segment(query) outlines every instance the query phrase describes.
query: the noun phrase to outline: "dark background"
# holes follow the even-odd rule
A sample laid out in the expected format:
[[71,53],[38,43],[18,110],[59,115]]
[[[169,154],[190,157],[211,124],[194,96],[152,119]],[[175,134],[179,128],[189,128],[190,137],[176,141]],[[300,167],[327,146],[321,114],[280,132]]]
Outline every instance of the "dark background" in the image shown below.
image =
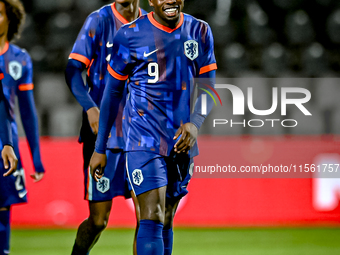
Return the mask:
[[[340,1],[335,0],[187,0],[183,11],[208,22],[212,28],[215,39],[215,50],[218,66],[218,76],[231,78],[246,77],[301,77],[320,78],[337,77],[340,69]],[[33,60],[34,66],[35,95],[40,121],[40,134],[51,136],[73,136],[78,134],[81,114],[81,109],[69,91],[64,80],[64,71],[70,51],[80,29],[87,16],[93,11],[113,1],[86,0],[25,0],[24,3],[27,13],[25,28],[20,39],[14,42],[29,52]],[[328,122],[315,132],[319,134],[335,133],[336,114],[338,105],[334,102],[326,109],[321,109],[320,120],[326,118]],[[141,0],[141,6],[147,10],[151,11],[147,1]],[[315,85],[310,85],[310,90],[314,93],[318,91]],[[19,128],[21,135],[23,129]],[[319,101],[314,99],[315,104]]]

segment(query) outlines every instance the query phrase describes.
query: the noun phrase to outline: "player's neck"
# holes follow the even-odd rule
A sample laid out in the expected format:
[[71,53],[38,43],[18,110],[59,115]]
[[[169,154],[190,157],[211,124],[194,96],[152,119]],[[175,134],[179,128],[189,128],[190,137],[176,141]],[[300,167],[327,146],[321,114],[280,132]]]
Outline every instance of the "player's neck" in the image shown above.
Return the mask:
[[137,1],[135,1],[127,6],[128,7],[125,7],[122,5],[116,2],[115,6],[117,11],[129,22],[131,22],[138,18],[139,16],[139,0]]
[[160,24],[164,26],[168,27],[172,29],[176,28],[179,23],[181,18],[180,19],[181,15],[179,15],[178,19],[169,21],[169,20],[162,19],[159,15],[156,14],[158,13],[153,12],[153,16],[156,21]]
[[0,36],[0,51],[1,53],[6,45],[7,40],[8,42],[7,37],[7,36],[3,35],[4,36]]

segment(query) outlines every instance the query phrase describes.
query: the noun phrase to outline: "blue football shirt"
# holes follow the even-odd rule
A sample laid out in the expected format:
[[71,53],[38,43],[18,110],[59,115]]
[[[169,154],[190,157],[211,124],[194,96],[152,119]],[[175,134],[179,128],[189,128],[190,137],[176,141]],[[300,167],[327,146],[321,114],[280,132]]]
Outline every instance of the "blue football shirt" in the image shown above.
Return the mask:
[[[128,22],[116,9],[115,3],[104,6],[89,15],[80,31],[69,58],[77,60],[85,64],[87,71],[86,85],[90,96],[93,102],[89,102],[90,106],[88,108],[95,106],[99,107],[102,99],[105,86],[105,80],[104,78],[107,72],[107,65],[112,57],[111,53],[113,45],[113,39],[118,30],[123,24],[127,24]],[[120,117],[115,122],[111,130],[111,136],[108,142],[108,148],[124,148],[124,143],[122,129],[122,122]],[[122,100],[119,114],[121,117],[125,101],[126,100]],[[139,8],[139,15],[141,16],[147,12]],[[79,140],[83,140],[81,136]]]
[[[129,93],[123,115],[123,130],[126,144],[125,151],[131,151],[142,150],[168,156],[176,141],[173,140],[175,133],[181,124],[190,122],[190,99],[194,91],[194,80],[204,74],[217,69],[214,53],[213,36],[208,24],[189,15],[182,13],[177,27],[173,29],[163,26],[154,19],[153,13],[149,13],[120,29],[115,37],[111,60],[108,67],[109,73],[117,80],[128,80],[128,87]],[[102,151],[101,141],[97,141],[96,151]],[[198,150],[191,150],[191,156],[197,155]],[[100,134],[105,123],[100,123]]]

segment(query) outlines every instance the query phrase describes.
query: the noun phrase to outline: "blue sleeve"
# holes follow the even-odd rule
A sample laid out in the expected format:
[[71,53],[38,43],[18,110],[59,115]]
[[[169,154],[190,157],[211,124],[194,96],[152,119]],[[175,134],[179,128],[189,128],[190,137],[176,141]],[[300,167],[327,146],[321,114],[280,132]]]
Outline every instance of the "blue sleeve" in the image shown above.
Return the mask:
[[34,101],[33,90],[28,90],[26,91],[18,91],[18,95],[17,93],[19,104],[19,108],[22,122],[25,132],[30,149],[33,161],[34,167],[36,172],[45,172],[41,161],[39,141],[39,136],[38,119]]
[[214,52],[214,40],[212,32],[210,27],[207,23],[203,22],[202,22],[200,27],[201,41],[200,45],[201,49],[201,53],[199,57],[199,72],[196,77],[199,76],[204,73],[217,69],[216,60]]
[[100,108],[99,128],[95,147],[95,151],[98,153],[105,154],[108,139],[110,131],[115,120],[119,109],[119,105],[122,99],[124,87],[125,87],[125,80],[119,80],[110,75],[107,75],[106,80],[106,84]]
[[[214,88],[215,88],[216,71],[217,67],[214,52],[214,42],[212,33],[210,28],[208,24],[202,22],[201,30],[202,52],[202,56],[200,59],[200,68],[199,72],[196,77],[195,82],[198,87],[198,95],[194,110],[190,118],[190,122],[193,123],[199,130],[206,117],[210,112],[214,104],[214,100],[212,96],[216,93]],[[202,95],[205,95],[206,102],[202,102],[204,101]],[[205,108],[205,112],[201,113],[203,108]],[[206,104],[202,107],[203,103]]]
[[91,108],[97,106],[89,94],[87,90],[83,80],[82,75],[83,70],[85,70],[85,64],[83,64],[83,63],[73,59],[69,59],[65,72],[65,76],[66,82],[69,88],[76,99],[79,103],[84,109],[86,111]]
[[13,147],[13,141],[12,137],[11,126],[8,110],[3,92],[1,80],[0,83],[0,124],[1,122],[0,129],[0,139],[2,143],[3,147],[5,145],[9,145]]
[[[200,79],[196,80],[198,88],[198,94],[196,102],[194,108],[194,110],[190,117],[190,122],[193,123],[199,130],[205,119],[210,112],[213,107],[214,103],[214,99],[210,96],[215,94],[214,90],[215,84],[216,71],[214,70],[200,75]],[[206,101],[205,106],[206,111],[207,112],[203,113],[202,112],[203,95],[207,95],[205,97]]]
[[102,25],[103,17],[99,13],[99,11],[95,11],[89,15],[83,25],[73,46],[73,48],[69,56],[69,59],[74,59],[79,61],[85,64],[86,68],[88,68],[92,59],[93,59],[97,49],[100,47],[100,40],[102,33],[103,28]]
[[98,153],[104,154],[106,150],[106,146],[109,134],[109,133],[116,118],[119,109],[119,105],[122,99],[126,81],[129,73],[129,69],[131,62],[129,46],[126,29],[121,28],[116,35],[113,42],[114,46],[112,51],[113,55],[110,62],[108,66],[108,72],[105,77],[106,83],[100,108],[99,128],[96,142],[95,151]]
[[132,59],[129,44],[128,34],[127,27],[121,27],[123,28],[119,29],[113,41],[112,56],[110,61],[108,70],[111,74],[112,76],[112,69],[115,74],[119,75],[115,78],[122,76],[126,76],[131,72],[132,66],[135,63]]

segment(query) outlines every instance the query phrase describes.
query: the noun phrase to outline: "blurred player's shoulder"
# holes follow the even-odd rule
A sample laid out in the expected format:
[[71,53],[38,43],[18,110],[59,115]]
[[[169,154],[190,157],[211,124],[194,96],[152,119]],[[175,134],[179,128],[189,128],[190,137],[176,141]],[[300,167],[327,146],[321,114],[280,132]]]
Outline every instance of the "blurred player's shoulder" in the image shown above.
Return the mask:
[[109,5],[105,5],[89,14],[87,20],[96,19],[105,19],[109,17],[112,17],[112,12],[113,4],[107,4]]
[[20,47],[14,44],[10,43],[9,43],[7,47],[8,47],[8,52],[12,58],[23,59],[31,59],[29,54],[26,49]]

